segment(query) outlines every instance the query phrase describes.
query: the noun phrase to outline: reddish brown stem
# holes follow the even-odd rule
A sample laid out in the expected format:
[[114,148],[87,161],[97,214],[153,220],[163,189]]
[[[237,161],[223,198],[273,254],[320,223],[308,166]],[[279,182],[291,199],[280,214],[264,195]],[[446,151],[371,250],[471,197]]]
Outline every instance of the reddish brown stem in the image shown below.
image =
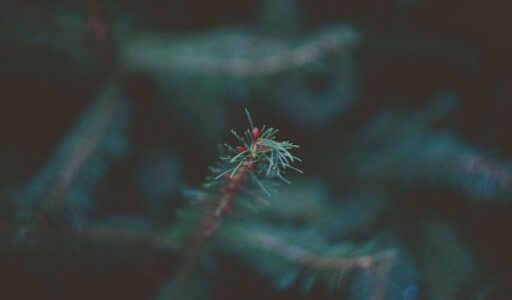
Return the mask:
[[88,0],[89,12],[90,15],[87,24],[88,29],[90,30],[93,36],[94,42],[103,59],[111,58],[113,53],[111,39],[108,31],[108,27],[103,14],[100,8],[100,6],[97,0]]
[[254,166],[253,161],[249,161],[239,168],[237,172],[233,174],[228,183],[220,189],[220,194],[218,202],[208,208],[207,214],[202,219],[199,227],[195,235],[194,240],[196,244],[200,244],[205,239],[212,235],[218,227],[223,216],[224,215],[231,212],[235,199],[239,191],[242,187],[250,171]]
[[67,159],[67,163],[61,170],[51,191],[51,195],[46,202],[45,207],[51,203],[56,204],[65,200],[66,193],[72,181],[93,153],[100,142],[103,135],[107,129],[115,112],[119,100],[116,94],[118,89],[117,83],[114,82],[108,86],[106,90],[99,108],[94,117],[93,125],[89,127],[81,139],[73,147]]
[[97,109],[94,113],[93,120],[82,136],[72,147],[67,155],[65,163],[57,175],[49,193],[49,197],[46,198],[33,216],[33,220],[40,229],[48,229],[50,221],[48,214],[49,211],[55,209],[64,203],[66,200],[69,188],[76,177],[82,170],[99,145],[103,136],[108,128],[119,104],[119,98],[117,94],[119,87],[118,81],[114,79],[108,85],[103,92],[102,98]]
[[213,203],[209,206],[205,215],[200,221],[199,225],[193,237],[193,243],[191,249],[185,253],[176,272],[175,283],[175,287],[171,298],[176,299],[181,299],[185,297],[183,294],[193,287],[194,278],[194,274],[198,272],[199,264],[198,257],[203,244],[217,229],[224,215],[230,211],[238,192],[241,188],[246,178],[254,164],[252,161],[248,161],[233,174],[227,184],[220,188],[220,194],[218,200]]
[[250,241],[256,245],[285,258],[294,260],[299,263],[313,269],[322,270],[355,269],[365,269],[376,268],[392,259],[394,255],[393,251],[389,250],[376,255],[366,255],[350,257],[319,257],[305,250],[287,242],[277,237],[263,233],[255,232],[250,235]]

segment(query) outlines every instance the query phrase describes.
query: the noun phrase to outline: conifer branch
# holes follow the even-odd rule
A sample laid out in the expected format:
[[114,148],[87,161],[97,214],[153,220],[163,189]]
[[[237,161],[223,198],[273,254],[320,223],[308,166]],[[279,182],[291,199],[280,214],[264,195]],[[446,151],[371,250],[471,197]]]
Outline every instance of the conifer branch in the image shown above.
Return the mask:
[[395,259],[395,251],[391,249],[380,249],[372,243],[367,243],[358,245],[347,242],[343,243],[337,243],[329,242],[324,238],[310,231],[285,227],[273,227],[257,222],[246,222],[241,220],[236,222],[232,222],[221,229],[215,244],[221,251],[226,251],[241,257],[243,262],[256,270],[262,275],[271,279],[275,282],[278,288],[288,288],[300,282],[301,288],[306,292],[312,288],[320,279],[326,283],[330,289],[338,289],[344,279],[354,275],[361,275],[373,281],[373,285],[364,287],[371,289],[372,300],[381,300],[386,292],[389,270]]
[[[121,50],[126,65],[142,69],[158,71],[173,70],[179,69],[189,73],[205,75],[223,76],[239,78],[266,76],[282,73],[290,69],[304,66],[320,59],[330,54],[339,53],[352,44],[357,38],[355,33],[349,28],[339,27],[319,34],[310,40],[296,42],[284,43],[277,39],[265,38],[243,34],[229,33],[217,35],[213,37],[209,36],[204,38],[198,37],[192,40],[179,41],[172,43],[165,43],[165,38],[156,38],[137,41],[131,44],[127,44]],[[233,45],[238,45],[236,53],[232,56],[226,56],[224,51],[217,51],[226,48],[233,48]]]
[[293,162],[301,160],[288,151],[299,147],[287,141],[281,142],[276,141],[276,129],[263,127],[261,131],[254,124],[248,110],[245,111],[251,128],[245,130],[242,136],[233,131],[233,135],[242,144],[235,147],[225,145],[226,154],[221,157],[221,162],[217,167],[212,169],[214,174],[207,179],[206,187],[219,186],[219,194],[214,203],[209,203],[207,212],[203,217],[194,235],[194,240],[198,243],[213,234],[222,219],[223,215],[231,213],[235,199],[248,180],[252,180],[265,194],[269,193],[258,178],[258,174],[268,178],[276,178],[287,181],[283,176],[289,168],[302,174],[302,171],[292,166]]
[[264,250],[280,256],[284,259],[294,261],[310,269],[326,271],[335,270],[360,269],[368,269],[375,268],[381,264],[390,260],[393,256],[393,251],[388,251],[374,255],[364,255],[351,257],[339,256],[335,256],[329,257],[317,255],[309,251],[268,232],[256,232],[251,233],[250,242],[254,247],[260,247]]
[[[258,188],[262,187],[258,176],[274,179],[283,179],[287,169],[303,172],[298,169],[290,167],[293,162],[300,160],[288,151],[299,147],[287,141],[283,142],[276,141],[276,129],[262,127],[261,131],[254,123],[247,109],[246,114],[251,128],[245,130],[244,134],[240,135],[232,130],[233,134],[240,144],[235,147],[225,145],[225,152],[217,166],[211,168],[213,175],[207,178],[204,188],[218,188],[217,195],[203,207],[191,207],[183,216],[174,229],[174,233],[184,230],[186,243],[182,258],[173,280],[173,290],[172,294],[174,299],[183,299],[193,286],[195,275],[200,272],[200,264],[199,259],[207,239],[217,231],[224,216],[232,212],[236,198],[252,180],[257,182],[253,182]],[[187,232],[192,228],[193,232],[188,237]],[[190,221],[186,216],[192,217]]]
[[36,225],[40,227],[48,227],[48,221],[57,221],[56,218],[73,222],[75,226],[82,227],[86,211],[91,206],[91,194],[106,171],[109,162],[114,158],[121,155],[126,151],[127,145],[125,136],[129,118],[129,111],[126,103],[121,95],[119,83],[113,79],[106,86],[92,106],[83,116],[79,122],[73,127],[48,164],[33,178],[23,194],[17,200],[18,204],[17,219],[22,223],[22,227]]
[[[478,148],[468,144],[452,132],[445,131],[437,132],[430,128],[444,116],[442,104],[435,103],[424,111],[408,114],[392,112],[383,113],[370,122],[360,133],[344,157],[343,179],[358,184],[370,182],[374,185],[388,186],[399,186],[405,190],[421,187],[449,189],[464,195],[470,200],[476,201],[493,200],[508,200],[512,194],[512,171],[510,164],[486,154]],[[364,157],[361,161],[357,159]]]
[[99,144],[103,136],[108,128],[114,114],[117,105],[120,100],[118,95],[119,88],[116,82],[105,89],[103,97],[100,101],[99,106],[91,120],[91,126],[86,129],[81,138],[73,146],[66,160],[67,161],[57,177],[49,197],[45,204],[48,205],[54,205],[64,200],[65,195],[69,186],[82,167],[83,167],[94,152]]

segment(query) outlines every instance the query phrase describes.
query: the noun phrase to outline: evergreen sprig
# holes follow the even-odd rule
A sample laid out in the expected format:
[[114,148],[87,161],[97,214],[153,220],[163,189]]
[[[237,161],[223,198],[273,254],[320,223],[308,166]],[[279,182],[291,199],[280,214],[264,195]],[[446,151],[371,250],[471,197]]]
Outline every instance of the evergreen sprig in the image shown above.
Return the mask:
[[295,162],[300,162],[301,159],[291,154],[290,150],[300,147],[288,141],[276,141],[276,135],[279,129],[263,126],[261,130],[255,126],[247,109],[246,112],[247,118],[249,122],[250,128],[245,130],[242,135],[233,130],[231,132],[240,144],[235,147],[225,144],[224,147],[225,154],[220,156],[221,164],[216,167],[211,169],[214,176],[207,178],[206,187],[218,184],[220,179],[225,178],[231,180],[239,171],[243,167],[250,169],[250,176],[267,195],[271,195],[263,184],[259,177],[273,178],[277,178],[287,183],[291,182],[284,177],[288,169],[301,173],[303,171],[291,165]]
[[[192,236],[196,243],[201,242],[215,232],[224,214],[228,214],[232,211],[235,199],[241,191],[250,191],[249,185],[254,185],[265,194],[270,196],[269,190],[262,181],[277,179],[290,183],[284,176],[289,169],[302,173],[300,169],[293,167],[292,163],[302,160],[290,153],[290,150],[300,147],[288,141],[280,142],[276,140],[277,129],[262,127],[261,131],[254,123],[247,109],[246,114],[250,127],[240,135],[233,130],[233,134],[240,144],[235,147],[225,144],[223,149],[224,153],[220,157],[220,162],[214,167],[210,168],[213,175],[206,178],[205,188],[219,187],[217,194],[207,198],[211,200],[203,206],[192,206],[182,212],[182,216],[188,216],[181,219],[175,227],[185,229],[176,231],[171,235],[180,237],[180,239]],[[187,226],[180,226],[186,222]],[[196,231],[191,234],[191,229]],[[198,226],[190,225],[194,223]]]
[[232,132],[240,144],[235,147],[226,144],[224,149],[226,153],[220,156],[220,162],[217,167],[212,168],[213,175],[207,179],[206,187],[220,186],[219,190],[215,196],[209,197],[210,201],[202,202],[201,205],[191,206],[181,212],[178,223],[172,229],[169,237],[182,251],[182,258],[172,281],[170,294],[176,299],[186,299],[197,281],[194,275],[200,271],[198,260],[205,251],[205,245],[208,238],[218,231],[224,216],[232,212],[234,203],[240,192],[245,189],[249,179],[253,180],[264,192],[269,193],[258,177],[265,177],[271,179],[278,178],[288,183],[289,181],[283,177],[288,168],[302,173],[303,172],[290,164],[301,160],[290,153],[291,149],[299,147],[288,141],[280,142],[276,140],[277,129],[263,127],[261,131],[254,124],[249,112],[245,110],[250,127],[241,135],[232,130]]

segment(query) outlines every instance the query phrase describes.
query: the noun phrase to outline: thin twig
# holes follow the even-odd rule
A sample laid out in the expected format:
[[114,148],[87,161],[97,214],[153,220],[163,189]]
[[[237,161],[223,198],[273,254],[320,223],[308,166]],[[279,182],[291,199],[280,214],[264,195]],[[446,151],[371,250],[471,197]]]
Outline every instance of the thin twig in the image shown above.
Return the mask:
[[119,98],[117,94],[117,83],[111,83],[108,87],[96,111],[90,126],[82,136],[74,145],[67,158],[67,162],[58,175],[49,197],[45,204],[48,205],[56,204],[65,200],[66,193],[70,185],[75,177],[85,165],[96,149],[109,126],[115,113]]
[[259,247],[283,257],[289,260],[295,261],[312,269],[325,270],[354,269],[360,268],[363,269],[367,269],[372,268],[392,258],[392,250],[385,251],[375,255],[366,255],[350,257],[323,257],[315,255],[304,249],[281,239],[279,237],[262,232],[253,232],[249,239],[255,246]]

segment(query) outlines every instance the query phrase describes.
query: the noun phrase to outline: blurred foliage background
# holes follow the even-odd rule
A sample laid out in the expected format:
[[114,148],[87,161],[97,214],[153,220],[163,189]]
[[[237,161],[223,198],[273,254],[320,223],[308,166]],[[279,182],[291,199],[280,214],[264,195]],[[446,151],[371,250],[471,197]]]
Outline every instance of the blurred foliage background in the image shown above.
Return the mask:
[[[509,137],[512,85],[512,45],[508,37],[512,25],[507,1],[335,0],[221,0],[217,1],[111,0],[61,1],[5,0],[0,2],[0,93],[3,101],[0,111],[0,297],[4,299],[375,299],[510,299],[512,271],[512,212],[510,208],[512,144]],[[248,107],[256,123],[280,128],[279,136],[299,144],[304,175],[291,178],[294,183],[280,187],[268,207],[256,213],[241,204],[201,256],[201,274],[196,274],[193,287],[176,294],[174,280],[180,258],[173,236],[185,225],[182,210],[202,196],[201,184],[218,157],[217,145],[230,140],[229,129],[247,127],[243,108]],[[335,264],[356,257],[385,262],[376,266]]]

